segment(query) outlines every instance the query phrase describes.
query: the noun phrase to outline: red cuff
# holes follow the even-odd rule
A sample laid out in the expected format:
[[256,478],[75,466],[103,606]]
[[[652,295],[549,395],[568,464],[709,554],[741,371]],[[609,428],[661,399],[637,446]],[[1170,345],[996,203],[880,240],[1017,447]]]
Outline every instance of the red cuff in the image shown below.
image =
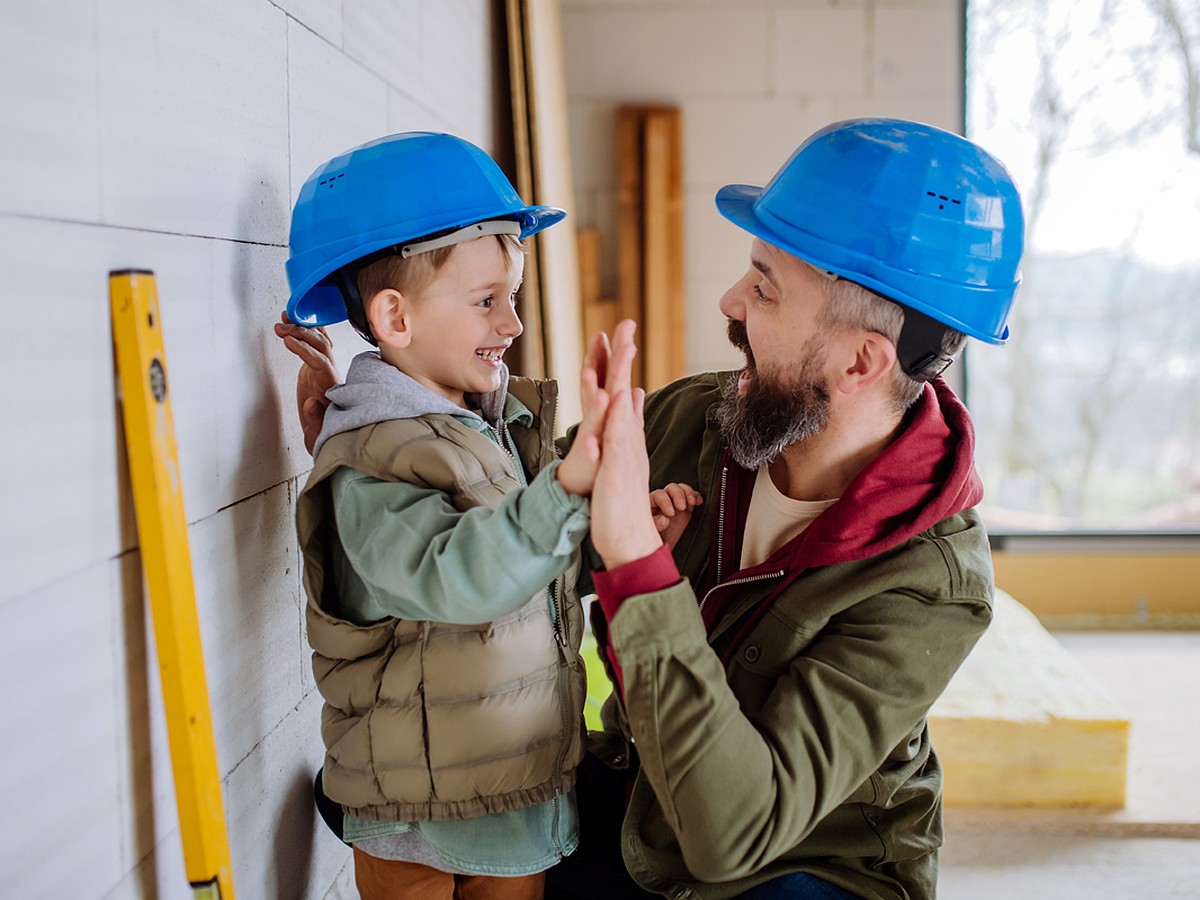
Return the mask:
[[593,572],[593,580],[598,599],[607,621],[611,621],[624,602],[630,597],[641,594],[651,593],[677,584],[681,578],[668,545],[663,544],[654,553],[611,570]]

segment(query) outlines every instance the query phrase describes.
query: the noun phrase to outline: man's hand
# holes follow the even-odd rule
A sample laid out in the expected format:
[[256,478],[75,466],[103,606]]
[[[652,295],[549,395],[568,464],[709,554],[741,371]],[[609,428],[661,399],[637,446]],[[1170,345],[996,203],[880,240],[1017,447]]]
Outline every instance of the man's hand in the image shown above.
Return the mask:
[[297,408],[306,448],[310,454],[321,429],[328,403],[324,392],[342,382],[332,356],[333,341],[323,327],[310,328],[294,325],[284,311],[280,322],[274,325],[275,333],[282,339],[286,348],[298,357],[302,364],[297,379]]
[[648,495],[649,466],[642,420],[644,391],[630,388],[632,360],[637,348],[633,345],[634,323],[625,319],[614,331],[612,354],[605,385],[610,397],[601,442],[600,464],[597,472],[592,496],[591,535],[594,546],[609,570],[647,556],[662,546],[662,542],[646,501]]
[[673,549],[683,531],[690,522],[694,508],[703,502],[701,494],[689,485],[678,483],[670,483],[663,488],[650,492],[650,507],[654,522],[663,542]]

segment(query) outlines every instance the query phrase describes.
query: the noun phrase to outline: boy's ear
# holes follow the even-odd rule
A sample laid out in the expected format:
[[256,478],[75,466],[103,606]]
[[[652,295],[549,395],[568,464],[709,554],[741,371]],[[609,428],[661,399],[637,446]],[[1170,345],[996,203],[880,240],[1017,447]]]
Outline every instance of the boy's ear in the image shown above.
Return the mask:
[[367,301],[366,308],[367,319],[378,342],[399,349],[405,349],[412,340],[411,321],[411,303],[407,297],[399,291],[389,288],[378,292]]
[[890,340],[877,332],[864,330],[857,333],[850,347],[849,365],[841,372],[840,389],[845,393],[853,393],[879,381],[891,372],[897,358],[896,348]]

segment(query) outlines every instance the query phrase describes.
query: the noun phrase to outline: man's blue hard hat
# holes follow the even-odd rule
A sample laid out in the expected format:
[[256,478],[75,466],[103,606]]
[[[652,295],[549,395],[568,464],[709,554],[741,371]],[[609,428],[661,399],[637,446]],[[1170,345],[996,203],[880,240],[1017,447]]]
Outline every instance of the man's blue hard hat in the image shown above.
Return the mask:
[[751,234],[817,267],[860,284],[966,334],[991,344],[1003,344],[1008,338],[1007,318],[1021,279],[1019,270],[1024,244],[1024,221],[1018,189],[1002,163],[967,139],[932,126],[898,119],[864,118],[830,124],[807,139],[765,187],[727,185],[716,194],[716,206],[724,216]]
[[347,319],[347,311],[334,274],[347,265],[384,249],[486,221],[505,220],[516,222],[523,239],[563,219],[565,212],[554,207],[525,205],[493,159],[475,145],[446,133],[408,132],[386,136],[344,152],[316,169],[303,185],[293,211],[286,268],[291,293],[287,306],[288,317],[303,326],[326,325]]

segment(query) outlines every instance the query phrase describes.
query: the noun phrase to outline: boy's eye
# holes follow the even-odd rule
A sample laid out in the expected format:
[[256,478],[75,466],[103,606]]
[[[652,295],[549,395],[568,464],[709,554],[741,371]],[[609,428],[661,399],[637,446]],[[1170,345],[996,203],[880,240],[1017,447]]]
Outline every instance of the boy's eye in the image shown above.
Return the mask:
[[479,301],[478,305],[484,308],[490,308],[493,302],[493,298],[489,296]]

